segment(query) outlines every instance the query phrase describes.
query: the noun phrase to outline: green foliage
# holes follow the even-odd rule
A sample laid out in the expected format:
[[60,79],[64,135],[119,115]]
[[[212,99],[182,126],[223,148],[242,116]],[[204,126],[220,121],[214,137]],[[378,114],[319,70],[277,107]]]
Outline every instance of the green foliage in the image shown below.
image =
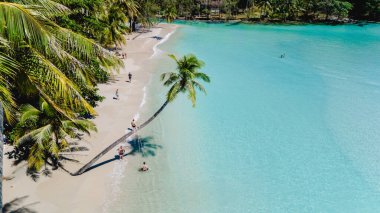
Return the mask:
[[[38,109],[29,104],[21,106],[20,113],[19,122],[13,130],[10,138],[17,147],[28,147],[28,149],[23,151],[21,156],[27,157],[28,165],[28,169],[39,172],[46,163],[47,163],[57,168],[60,157],[60,152],[68,148],[70,146],[66,139],[78,137],[79,131],[90,135],[90,131],[96,131],[95,125],[90,121],[83,119],[69,119],[50,106],[48,102],[41,100]],[[19,154],[22,149],[24,148],[19,148]]]
[[165,73],[161,75],[161,80],[164,81],[164,86],[171,86],[167,94],[167,101],[171,102],[176,98],[179,93],[187,93],[190,100],[191,100],[193,107],[195,107],[196,101],[196,90],[206,93],[205,88],[196,80],[201,80],[208,83],[210,82],[210,78],[206,74],[198,71],[204,66],[204,62],[198,59],[195,55],[190,54],[182,57],[183,58],[178,59],[173,55],[169,55],[177,64],[177,68],[176,72],[171,72]]
[[[117,68],[122,65],[121,60],[96,42],[100,40],[104,29],[110,26],[104,21],[107,13],[104,13],[104,1],[90,1],[72,0],[62,2],[68,6],[49,0],[17,1],[0,1],[0,101],[8,121],[7,132],[11,131],[9,138],[17,147],[11,155],[19,160],[27,160],[29,167],[28,171],[40,171],[43,165],[49,164],[57,167],[61,157],[59,153],[68,147],[66,139],[77,136],[77,132],[89,133],[89,130],[95,130],[95,126],[90,122],[77,117],[82,114],[91,115],[96,115],[93,107],[104,98],[98,95],[97,83],[107,81],[109,77],[108,70]],[[15,122],[19,111],[20,115],[17,123]],[[38,105],[40,99],[45,100]],[[124,21],[118,21],[126,26]],[[17,105],[23,105],[17,109]],[[39,106],[38,110],[33,106]]]
[[215,10],[219,10],[223,13],[224,18],[228,19],[232,18],[238,14],[245,13],[245,16],[252,18],[256,18],[286,21],[292,20],[309,21],[324,21],[324,19],[331,19],[352,18],[357,19],[380,20],[380,0],[226,0],[214,1],[192,0],[168,0],[160,1],[156,0],[154,1],[161,9],[161,11],[165,18],[167,17],[168,10],[174,7],[177,12],[178,16],[187,17],[195,15],[203,15],[208,16],[211,9]]
[[177,16],[177,11],[175,7],[173,6],[171,6],[164,11],[164,15],[163,15],[168,23],[172,23]]

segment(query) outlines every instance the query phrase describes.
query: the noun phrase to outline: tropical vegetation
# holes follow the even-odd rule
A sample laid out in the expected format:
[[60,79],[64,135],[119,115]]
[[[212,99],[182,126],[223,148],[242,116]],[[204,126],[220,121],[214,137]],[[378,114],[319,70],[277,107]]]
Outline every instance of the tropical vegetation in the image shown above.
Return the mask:
[[251,21],[275,21],[279,22],[292,21],[312,22],[315,21],[340,20],[347,18],[358,20],[365,20],[380,21],[380,0],[165,0],[156,2],[161,9],[163,17],[171,21],[167,18],[168,10],[172,12],[171,16],[181,17],[187,19],[239,19]]
[[42,99],[41,100],[38,108],[28,104],[21,106],[20,111],[20,116],[18,124],[14,127],[12,132],[16,146],[27,147],[24,154],[28,162],[28,168],[33,171],[40,171],[44,165],[47,171],[46,163],[54,168],[58,168],[61,156],[61,152],[67,150],[69,147],[69,143],[68,138],[78,138],[80,132],[90,134],[90,131],[96,131],[96,127],[91,121],[84,119],[71,119],[56,111],[49,103]]
[[[97,115],[94,108],[103,98],[97,92],[97,84],[108,81],[109,73],[120,68],[123,64],[113,51],[126,42],[124,35],[135,30],[137,21],[144,26],[151,26],[159,15],[165,14],[167,21],[171,22],[176,18],[177,10],[173,1],[162,2],[156,1],[130,0],[91,0],[87,1],[77,0],[62,1],[58,0],[8,0],[0,2],[0,109],[4,110],[5,120],[5,133],[7,137],[7,142],[14,145],[14,150],[8,153],[8,158],[13,158],[15,164],[26,161],[28,166],[28,174],[34,177],[40,172],[47,175],[51,173],[48,169],[55,169],[62,166],[62,159],[69,160],[60,153],[71,150],[70,138],[81,138],[81,132],[88,134],[92,131],[97,131],[95,126],[89,119]],[[173,56],[178,65],[178,74],[171,73],[165,82],[167,86],[171,85],[166,102],[155,115],[140,127],[144,127],[176,97],[178,93],[188,92],[189,97],[195,106],[196,90],[205,91],[202,85],[194,80],[199,79],[209,82],[209,78],[204,74],[198,71],[204,64],[193,55],[188,55],[178,60]]]
[[[321,21],[342,20],[346,18],[361,19],[378,21],[380,17],[380,0],[375,0],[87,0],[2,0],[0,4],[0,108],[4,115],[5,132],[10,143],[16,146],[15,151],[8,156],[28,161],[29,171],[39,172],[47,164],[55,168],[60,165],[60,151],[70,148],[67,139],[77,137],[79,132],[91,133],[95,128],[88,119],[96,115],[94,108],[103,98],[98,94],[97,84],[108,81],[110,71],[115,71],[123,65],[120,60],[113,52],[126,42],[124,35],[136,30],[136,23],[148,27],[161,18],[170,23],[177,18],[202,19],[242,19],[250,21],[276,21],[280,22],[293,21]],[[194,80],[199,79],[209,83],[208,76],[197,71],[204,65],[195,56],[189,55],[179,59],[171,56],[177,62],[177,72],[163,75],[164,85],[171,86],[165,103],[155,115],[140,127],[141,128],[153,120],[178,94],[186,92],[194,106],[196,99],[196,90],[205,91],[202,85]],[[33,157],[30,153],[37,153]]]
[[33,1],[12,1],[0,2],[0,94],[1,106],[4,110],[6,125],[5,131],[8,137],[8,142],[14,144],[18,150],[23,150],[31,155],[15,155],[11,152],[9,156],[23,156],[28,162],[28,171],[37,172],[41,170],[43,164],[50,164],[57,167],[59,158],[59,152],[68,146],[65,140],[80,131],[88,132],[96,129],[86,118],[95,116],[97,112],[92,108],[103,98],[97,94],[96,84],[107,80],[109,71],[118,69],[122,64],[119,58],[99,44],[97,39],[90,36],[84,28],[78,29],[73,25],[63,27],[63,23],[59,21],[61,17],[67,17],[74,12],[64,5],[54,1],[46,0],[35,0]]
[[139,126],[130,132],[126,134],[110,145],[96,156],[84,166],[76,172],[70,174],[75,175],[79,175],[85,172],[98,160],[105,154],[130,137],[153,121],[166,107],[170,102],[174,101],[179,94],[187,94],[188,99],[191,101],[193,108],[196,104],[197,90],[206,93],[204,86],[198,81],[200,80],[209,83],[210,79],[208,75],[198,71],[204,66],[204,62],[198,59],[195,55],[190,54],[182,57],[183,58],[178,59],[173,55],[168,55],[176,62],[177,68],[175,72],[162,73],[161,77],[161,81],[163,81],[163,85],[170,87],[167,93],[165,102],[151,117]]

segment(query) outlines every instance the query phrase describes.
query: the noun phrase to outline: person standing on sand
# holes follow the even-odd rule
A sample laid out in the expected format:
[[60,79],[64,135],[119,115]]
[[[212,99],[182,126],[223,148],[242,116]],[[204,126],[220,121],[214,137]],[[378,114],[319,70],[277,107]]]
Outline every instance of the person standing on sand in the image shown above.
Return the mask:
[[147,162],[143,162],[143,166],[139,169],[142,171],[148,171],[149,169],[149,168],[146,163]]
[[117,88],[116,93],[115,95],[117,100],[119,100],[119,97],[118,90]]
[[123,156],[125,152],[124,148],[121,146],[120,146],[117,151],[118,151],[120,161],[121,160],[123,159]]
[[134,118],[131,123],[132,129],[135,130],[136,129],[136,125],[135,120]]
[[132,76],[133,75],[129,72],[128,76],[129,80],[130,84],[131,82]]

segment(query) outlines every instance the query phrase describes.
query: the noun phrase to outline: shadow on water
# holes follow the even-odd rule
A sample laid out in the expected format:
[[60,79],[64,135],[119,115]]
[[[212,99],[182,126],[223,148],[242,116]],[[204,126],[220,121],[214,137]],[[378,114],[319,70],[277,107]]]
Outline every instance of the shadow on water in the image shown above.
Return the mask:
[[30,205],[31,206],[38,204],[40,202],[29,203],[31,204],[22,205],[28,197],[29,196],[24,196],[22,197],[16,198],[13,200],[3,205],[2,213],[37,213],[37,211],[30,209]]
[[[130,155],[140,155],[143,157],[154,157],[156,154],[156,150],[162,148],[162,146],[157,144],[151,143],[153,139],[153,137],[146,137],[142,138],[137,136],[132,140],[127,142],[131,146],[131,151],[128,153],[124,154],[124,157]],[[94,165],[89,168],[84,172],[86,172],[114,161],[119,160],[119,156],[115,154],[114,158],[109,159]]]

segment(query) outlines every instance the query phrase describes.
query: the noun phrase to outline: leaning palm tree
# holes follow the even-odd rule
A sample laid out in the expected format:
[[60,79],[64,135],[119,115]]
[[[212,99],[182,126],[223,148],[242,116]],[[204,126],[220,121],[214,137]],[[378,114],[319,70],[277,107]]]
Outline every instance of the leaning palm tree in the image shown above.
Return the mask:
[[198,72],[200,68],[204,67],[204,62],[198,59],[195,55],[190,54],[178,59],[173,55],[168,55],[176,62],[177,66],[176,72],[171,72],[165,73],[161,75],[161,81],[163,81],[164,86],[171,86],[166,96],[166,100],[156,113],[146,121],[135,129],[120,138],[109,146],[96,156],[88,163],[76,172],[70,174],[75,176],[83,174],[86,171],[99,159],[105,154],[114,148],[120,143],[123,142],[138,131],[146,126],[156,118],[164,109],[170,102],[174,101],[178,94],[183,93],[187,93],[188,97],[191,101],[193,107],[195,107],[196,101],[196,90],[206,93],[205,88],[196,80],[201,80],[208,83],[210,82],[209,76],[202,72]]
[[16,146],[21,146],[30,147],[27,158],[28,164],[28,169],[35,171],[40,171],[42,167],[48,163],[55,167],[58,166],[60,152],[68,147],[69,145],[66,138],[73,138],[78,137],[78,132],[83,132],[90,135],[90,131],[96,131],[95,125],[90,121],[83,119],[70,119],[58,112],[45,101],[41,99],[40,104],[38,109],[30,105],[23,105],[21,108],[21,115],[19,119],[19,122],[14,129],[15,143]]

